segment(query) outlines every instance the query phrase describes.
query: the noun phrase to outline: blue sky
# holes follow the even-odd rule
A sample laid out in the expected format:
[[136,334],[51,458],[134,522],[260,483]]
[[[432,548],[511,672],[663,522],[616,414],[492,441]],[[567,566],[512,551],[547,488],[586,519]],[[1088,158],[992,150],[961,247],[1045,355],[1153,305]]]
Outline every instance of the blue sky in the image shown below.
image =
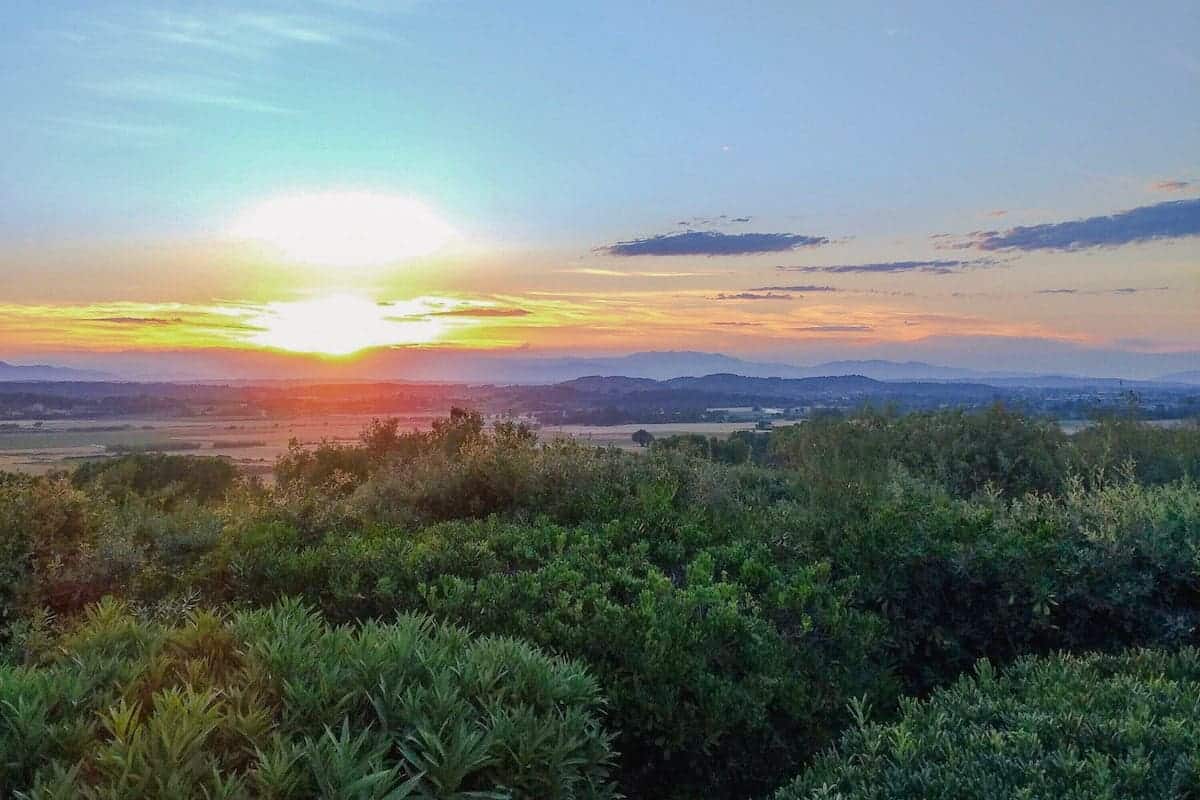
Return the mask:
[[5,47],[0,55],[5,232],[188,229],[223,218],[233,195],[268,193],[288,184],[361,183],[401,186],[514,238],[603,240],[610,234],[651,232],[687,212],[835,222],[852,232],[954,218],[966,211],[1039,205],[1071,212],[1108,210],[1148,176],[1174,177],[1194,169],[1200,142],[1200,16],[1194,3],[1056,4],[920,4],[899,10],[888,4],[712,3],[493,3],[439,2],[218,3],[10,2],[3,13]]
[[[502,273],[488,291],[565,290],[556,280],[532,280],[545,264],[593,263],[611,245],[690,230],[826,237],[840,247],[822,262],[873,264],[940,259],[928,236],[1054,224],[1195,197],[1200,174],[1200,15],[1194,2],[1108,3],[874,3],[716,2],[492,3],[431,0],[326,0],[322,2],[80,2],[8,0],[0,11],[0,249],[24,259],[70,242],[84,248],[135,248],[147,240],[179,247],[216,240],[245,206],[290,191],[359,188],[418,197],[451,221],[475,247],[452,291]],[[1192,292],[1195,237],[1167,250],[1139,249],[1135,258]],[[1113,289],[1130,255],[1108,252],[1102,286],[1088,287],[1086,268],[1064,260],[1046,267],[1078,289]],[[768,283],[769,260],[729,262],[729,270],[759,269],[732,290]],[[89,255],[53,274],[86,279]],[[1163,340],[1182,347],[1182,318]],[[28,275],[9,266],[9,291]],[[97,292],[96,301],[125,300],[111,290]],[[228,282],[195,291],[229,294]],[[720,271],[715,258],[703,260],[701,271]],[[1029,273],[1029,291],[1046,289]]]

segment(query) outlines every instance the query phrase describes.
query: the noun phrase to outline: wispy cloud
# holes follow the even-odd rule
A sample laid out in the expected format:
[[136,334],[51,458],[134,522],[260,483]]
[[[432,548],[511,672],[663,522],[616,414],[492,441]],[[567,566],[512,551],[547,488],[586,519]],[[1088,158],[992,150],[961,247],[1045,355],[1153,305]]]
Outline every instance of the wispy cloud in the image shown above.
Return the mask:
[[1152,190],[1167,192],[1179,192],[1184,191],[1193,186],[1194,182],[1185,180],[1166,180],[1156,182],[1151,185]]
[[789,300],[793,299],[793,295],[771,292],[760,293],[756,292],[741,292],[737,293],[720,293],[713,297],[714,300],[723,301],[762,300]]
[[347,44],[358,38],[371,38],[376,35],[363,27],[333,16],[275,12],[244,7],[233,8],[210,5],[196,5],[189,12],[153,11],[137,17],[111,21],[107,24],[123,29],[129,38],[212,52],[240,58],[262,58],[281,48],[292,46],[335,46]]
[[167,318],[155,317],[109,316],[111,317],[87,317],[81,318],[77,321],[124,325],[151,326],[162,326],[183,324],[184,320],[180,317]]
[[143,124],[138,122],[86,117],[49,117],[44,119],[45,123],[52,126],[54,130],[75,129],[81,132],[109,134],[118,137],[145,140],[158,139],[175,135],[179,131],[175,126],[158,124]]
[[675,278],[709,276],[730,273],[726,272],[702,271],[628,271],[593,268],[575,268],[571,269],[557,270],[561,273],[585,275],[601,277],[617,277],[622,278],[629,277],[652,278]]
[[844,290],[835,287],[826,285],[804,284],[799,285],[773,286],[756,287],[750,290],[756,292],[774,292],[772,291],[787,292],[815,293],[826,292],[840,292]]
[[515,307],[468,307],[436,312],[431,316],[452,317],[485,318],[504,318],[529,316],[532,312],[526,309]]
[[728,234],[717,231],[688,231],[679,233],[666,234],[620,242],[600,248],[600,252],[618,256],[740,255],[790,251],[798,248],[823,245],[830,241],[827,237],[788,233],[750,233]]
[[716,321],[711,323],[712,325],[722,327],[761,327],[764,323],[756,322],[734,321]]
[[105,97],[220,107],[254,113],[277,114],[288,114],[297,113],[295,109],[257,99],[240,93],[235,85],[228,81],[196,78],[192,76],[127,77],[104,82],[85,83],[84,87]]
[[1107,289],[1052,288],[1039,290],[1033,293],[1043,295],[1129,295],[1161,292],[1170,290],[1168,286],[1156,286],[1154,287],[1123,287]]
[[826,325],[816,325],[797,327],[791,329],[798,332],[819,333],[853,333],[868,332],[874,329],[871,325],[861,324],[830,324]]
[[289,10],[301,5],[235,1],[173,5],[169,8],[131,9],[101,8],[80,18],[70,27],[53,33],[76,54],[89,58],[86,74],[80,85],[106,99],[184,104],[266,114],[295,113],[299,110],[274,100],[267,87],[273,63],[307,49],[360,48],[394,39],[367,8],[356,8],[354,3],[326,6],[307,4],[303,11]]
[[1047,250],[1070,251],[1174,239],[1200,235],[1200,198],[1165,202],[1149,206],[1139,207],[1105,216],[1013,228],[1003,232],[989,231],[978,233],[960,246],[989,251],[1032,251]]
[[970,260],[948,259],[924,260],[913,260],[817,266],[776,266],[777,270],[789,272],[839,274],[866,273],[892,273],[915,272],[944,275],[954,274],[967,270],[995,266],[1002,263],[995,259],[986,258]]
[[714,217],[695,216],[688,219],[677,221],[677,225],[688,229],[703,228],[707,229],[748,224],[753,220],[750,216],[731,216],[722,214]]

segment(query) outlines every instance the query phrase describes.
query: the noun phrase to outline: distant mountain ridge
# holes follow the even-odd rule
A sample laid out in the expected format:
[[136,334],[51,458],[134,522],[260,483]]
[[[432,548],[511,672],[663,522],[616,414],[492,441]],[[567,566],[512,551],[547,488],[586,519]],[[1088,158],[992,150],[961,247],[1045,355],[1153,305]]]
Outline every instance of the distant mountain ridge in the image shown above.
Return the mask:
[[1200,353],[1140,355],[1078,349],[1065,353],[1061,367],[1028,372],[1012,359],[996,358],[997,368],[989,370],[941,365],[924,360],[882,358],[831,360],[805,365],[772,360],[756,360],[703,351],[645,351],[613,356],[552,356],[513,352],[462,351],[378,348],[347,360],[321,361],[298,353],[257,353],[246,351],[172,351],[168,355],[116,354],[102,365],[108,372],[39,364],[24,366],[0,362],[0,381],[57,380],[92,381],[165,381],[185,382],[291,380],[332,382],[394,381],[506,385],[550,385],[592,376],[619,376],[629,380],[664,380],[720,374],[787,379],[855,375],[886,382],[927,381],[984,383],[1007,387],[1062,388],[1102,386],[1124,388],[1163,383],[1200,384]]
[[0,361],[0,381],[8,382],[21,381],[96,381],[113,380],[113,375],[101,371],[77,369],[73,368],[41,364],[21,365]]
[[[1133,388],[1165,382],[1200,383],[1200,371],[1179,373],[1156,380],[1139,380],[1009,371],[987,371],[935,365],[919,361],[898,362],[880,359],[827,361],[806,367],[775,362],[747,361],[720,354],[686,351],[651,352],[608,358],[586,358],[542,361],[541,365],[552,375],[586,368],[592,370],[579,377],[568,375],[559,379],[557,383],[605,377],[630,383],[649,380],[668,381],[677,378],[708,376],[724,374],[748,378],[802,379],[856,376],[889,383],[934,382],[983,384],[1000,387],[1064,388],[1081,387]],[[621,384],[595,384],[596,391],[618,392]]]
[[686,395],[694,400],[715,404],[726,403],[734,405],[770,403],[801,403],[819,400],[916,397],[927,398],[956,398],[976,401],[1002,398],[1006,393],[997,387],[977,382],[927,381],[881,381],[861,375],[849,375],[791,378],[747,376],[729,373],[718,373],[701,376],[673,378],[661,381],[623,376],[589,376],[560,383],[555,386],[595,397],[620,397],[623,403],[633,400],[647,402],[670,395]]

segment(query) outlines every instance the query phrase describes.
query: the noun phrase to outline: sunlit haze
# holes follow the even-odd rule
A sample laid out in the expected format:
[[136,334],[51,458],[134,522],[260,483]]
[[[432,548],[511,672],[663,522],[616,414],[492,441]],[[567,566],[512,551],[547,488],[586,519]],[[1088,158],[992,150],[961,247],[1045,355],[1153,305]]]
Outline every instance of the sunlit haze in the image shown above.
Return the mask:
[[371,266],[398,262],[435,252],[451,238],[452,230],[445,222],[417,201],[404,197],[361,191],[331,191],[287,195],[258,204],[242,214],[231,228],[233,237],[269,244],[286,260],[323,266]]

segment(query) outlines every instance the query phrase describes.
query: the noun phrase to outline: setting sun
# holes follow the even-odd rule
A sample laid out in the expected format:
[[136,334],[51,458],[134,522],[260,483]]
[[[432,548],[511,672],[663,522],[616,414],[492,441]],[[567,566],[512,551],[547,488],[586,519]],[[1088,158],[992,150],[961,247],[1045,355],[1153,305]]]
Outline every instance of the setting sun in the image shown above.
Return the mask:
[[280,255],[294,262],[335,267],[377,266],[429,254],[443,247],[454,235],[453,229],[435,213],[419,201],[405,196],[363,191],[335,191],[291,194],[269,200],[247,210],[235,222],[230,231],[234,237],[264,244],[278,251]]
[[372,347],[425,344],[436,340],[446,327],[444,323],[424,315],[433,310],[416,300],[408,304],[415,307],[399,309],[394,305],[382,305],[364,297],[349,295],[336,295],[313,300],[269,303],[249,324],[261,330],[248,340],[260,346],[295,352],[331,355],[346,355]]

